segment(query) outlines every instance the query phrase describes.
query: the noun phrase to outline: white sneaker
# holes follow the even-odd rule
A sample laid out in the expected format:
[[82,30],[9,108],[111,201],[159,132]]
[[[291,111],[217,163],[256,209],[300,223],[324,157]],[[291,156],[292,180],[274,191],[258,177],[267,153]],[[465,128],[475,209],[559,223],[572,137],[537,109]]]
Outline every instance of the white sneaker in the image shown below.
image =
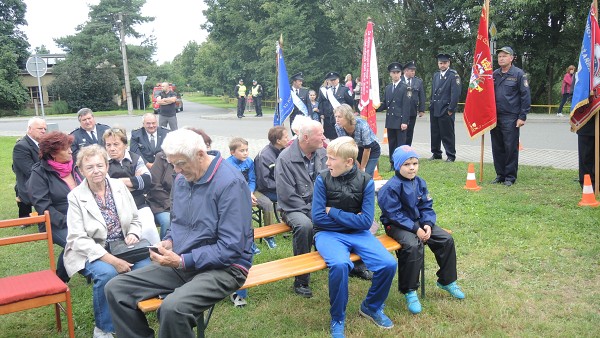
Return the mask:
[[103,331],[97,327],[95,327],[94,330],[93,334],[93,338],[114,338],[113,334],[112,333]]
[[248,304],[247,303],[246,299],[243,298],[238,295],[239,294],[234,293],[230,295],[230,299],[233,303],[235,307],[243,307]]
[[562,117],[565,116],[561,113],[557,113],[556,116]]

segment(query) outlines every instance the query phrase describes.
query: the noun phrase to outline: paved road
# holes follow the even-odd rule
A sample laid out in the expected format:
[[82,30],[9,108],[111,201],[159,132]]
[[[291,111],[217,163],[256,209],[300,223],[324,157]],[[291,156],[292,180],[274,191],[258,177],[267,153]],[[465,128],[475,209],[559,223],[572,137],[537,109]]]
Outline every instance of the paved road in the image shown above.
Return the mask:
[[[521,140],[523,149],[520,154],[520,164],[546,166],[567,169],[576,169],[578,165],[577,154],[577,136],[569,131],[568,118],[549,115],[531,114],[521,132]],[[214,148],[228,154],[227,144],[230,137],[241,136],[248,139],[252,156],[268,143],[266,136],[268,130],[272,125],[272,114],[261,118],[255,118],[253,113],[247,113],[246,118],[238,119],[234,110],[217,108],[186,101],[184,103],[185,110],[178,114],[179,126],[192,126],[204,129],[213,139]],[[456,129],[457,161],[479,162],[481,138],[473,140],[469,139],[461,114],[457,114]],[[429,120],[426,116],[417,120],[413,146],[423,158],[430,157]],[[22,136],[26,129],[26,118],[2,118],[0,122],[0,136]],[[98,117],[97,122],[115,126],[124,126],[128,131],[141,125],[141,116],[124,116]],[[49,116],[48,123],[55,123],[59,130],[69,132],[80,125],[75,117]],[[484,154],[484,162],[492,163],[491,142],[487,132],[485,139]],[[380,142],[383,140],[384,114],[378,114],[378,135]],[[387,145],[382,145],[383,154],[388,154]]]

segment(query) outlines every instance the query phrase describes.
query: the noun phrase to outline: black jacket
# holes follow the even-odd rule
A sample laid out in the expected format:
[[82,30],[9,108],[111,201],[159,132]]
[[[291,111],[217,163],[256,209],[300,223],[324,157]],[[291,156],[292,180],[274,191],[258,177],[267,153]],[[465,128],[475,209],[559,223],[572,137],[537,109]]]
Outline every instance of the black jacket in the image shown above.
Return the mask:
[[[74,138],[71,148],[74,161],[76,161],[77,156],[78,152],[81,148],[95,143],[89,135],[83,128],[79,127],[70,133]],[[99,142],[96,143],[104,147],[104,142],[103,138],[104,132],[111,128],[108,126],[103,124],[97,123],[96,126],[96,130],[97,134],[96,137]]]
[[384,94],[384,98],[381,103],[381,104],[377,109],[377,111],[382,111],[386,110],[386,115],[385,128],[392,129],[401,129],[401,124],[408,124],[410,115],[402,113],[403,101],[405,97],[407,85],[399,81],[394,90],[393,83],[385,87]]
[[448,113],[448,111],[455,113],[456,111],[461,92],[461,87],[460,76],[452,69],[448,69],[442,79],[441,72],[437,71],[433,76],[432,83],[432,91],[429,108],[431,116],[440,117]]
[[161,151],[162,143],[166,136],[170,131],[169,129],[162,127],[158,127],[156,133],[156,145],[153,150],[150,144],[148,134],[143,127],[138,129],[134,129],[131,133],[130,146],[130,151],[137,154],[141,156],[145,163],[154,163],[156,154]]
[[277,158],[282,150],[278,149],[269,143],[259,153],[254,160],[256,179],[256,190],[262,193],[268,192],[271,193],[276,193],[276,185],[274,173]]
[[12,159],[13,159],[12,169],[16,176],[16,187],[17,195],[23,203],[30,205],[26,183],[30,176],[34,164],[39,162],[39,148],[31,138],[26,135],[17,141],[13,149]]

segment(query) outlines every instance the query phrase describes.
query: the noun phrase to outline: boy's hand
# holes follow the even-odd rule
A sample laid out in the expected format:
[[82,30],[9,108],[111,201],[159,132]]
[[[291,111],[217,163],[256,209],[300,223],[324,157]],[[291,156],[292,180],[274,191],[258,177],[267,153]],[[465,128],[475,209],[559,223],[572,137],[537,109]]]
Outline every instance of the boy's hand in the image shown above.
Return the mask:
[[425,242],[430,238],[431,234],[431,227],[429,225],[425,225],[423,228],[424,232],[425,230],[425,235],[423,241]]
[[416,233],[419,239],[423,242],[425,242],[425,238],[426,232],[421,228],[419,228]]
[[251,193],[251,200],[253,205],[256,205],[257,203],[257,199],[253,193]]

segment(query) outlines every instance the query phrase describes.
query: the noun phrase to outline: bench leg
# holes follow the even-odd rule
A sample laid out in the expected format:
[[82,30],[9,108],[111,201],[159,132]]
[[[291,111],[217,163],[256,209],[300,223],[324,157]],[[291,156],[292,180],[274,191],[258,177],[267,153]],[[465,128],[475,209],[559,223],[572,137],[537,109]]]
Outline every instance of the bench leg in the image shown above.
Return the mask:
[[425,252],[425,244],[423,244],[422,247],[422,255],[421,274],[421,298],[424,299],[425,297]]
[[209,323],[215,305],[212,305],[206,312],[202,312],[199,316],[198,320],[197,321],[197,337],[200,338],[204,338],[205,336],[205,331]]

